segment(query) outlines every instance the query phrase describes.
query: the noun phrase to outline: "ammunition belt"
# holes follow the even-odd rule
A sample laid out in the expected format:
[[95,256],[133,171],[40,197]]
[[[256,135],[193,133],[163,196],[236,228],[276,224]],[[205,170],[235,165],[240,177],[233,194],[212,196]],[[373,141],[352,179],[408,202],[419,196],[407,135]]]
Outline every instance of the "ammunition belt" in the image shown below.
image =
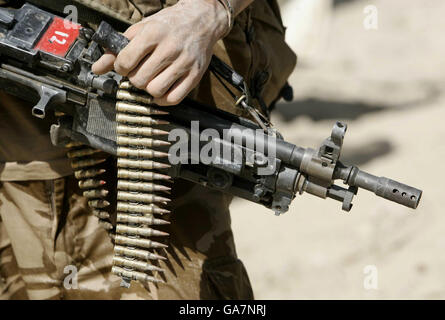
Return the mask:
[[[156,228],[170,223],[161,216],[170,213],[168,206],[170,201],[171,179],[165,172],[170,166],[168,162],[168,148],[170,143],[164,139],[169,133],[159,128],[169,123],[161,118],[169,113],[153,107],[149,95],[135,88],[127,81],[121,83],[116,102],[117,180],[115,199],[111,199],[111,194],[106,186],[112,186],[103,176],[106,171],[106,164],[110,156],[105,153],[74,142],[66,146],[70,149],[68,155],[84,195],[88,200],[88,204],[114,242],[114,252],[112,272],[122,278],[121,286],[129,287],[132,280],[144,282],[164,282],[155,274],[162,272],[159,261],[167,259],[162,252],[168,246],[160,240],[169,234]],[[113,216],[114,211],[110,205],[116,201],[117,216]],[[115,226],[111,221],[115,220]]]

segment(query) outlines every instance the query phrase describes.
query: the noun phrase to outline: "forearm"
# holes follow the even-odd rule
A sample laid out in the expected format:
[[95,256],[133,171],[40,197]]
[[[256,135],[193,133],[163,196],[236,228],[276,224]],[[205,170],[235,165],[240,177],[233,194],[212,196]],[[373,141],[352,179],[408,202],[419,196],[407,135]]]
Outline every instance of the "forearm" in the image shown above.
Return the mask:
[[[233,20],[255,0],[201,0],[201,6],[206,6],[213,9],[208,10],[208,15],[214,17],[211,19],[214,23],[214,31],[220,35],[225,35],[231,30],[229,30],[232,26]],[[183,0],[179,3],[195,2],[198,0]]]
[[254,0],[216,0],[217,3],[219,3],[219,11],[223,10],[225,13],[227,23],[226,24],[226,31],[225,35],[227,35],[230,31],[233,25],[235,17],[242,12],[245,8],[251,4]]

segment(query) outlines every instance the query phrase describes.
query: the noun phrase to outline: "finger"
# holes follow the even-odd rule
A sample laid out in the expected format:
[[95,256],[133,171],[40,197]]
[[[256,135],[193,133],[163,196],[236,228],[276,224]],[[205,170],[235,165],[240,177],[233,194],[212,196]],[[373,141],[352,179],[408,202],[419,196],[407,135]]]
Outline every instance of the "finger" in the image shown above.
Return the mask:
[[[111,52],[107,50],[105,54],[98,60],[92,65],[92,72],[98,75],[104,74],[113,70],[114,66],[114,63],[116,59],[116,55],[112,54]],[[128,28],[124,34],[128,39],[133,39],[136,34],[141,27],[139,24],[134,24]]]
[[141,23],[136,23],[129,27],[123,34],[124,36],[130,40],[132,40],[137,34],[143,26],[143,24]]
[[130,81],[136,87],[140,89],[146,89],[147,85],[157,76],[171,65],[172,65],[179,55],[179,53],[171,52],[170,51],[166,57],[165,51],[158,47],[151,55],[145,57],[138,67],[129,73],[128,77]]
[[100,75],[104,74],[113,70],[113,66],[116,58],[116,56],[110,52],[106,52],[103,56],[92,65],[92,72],[98,75]]
[[[121,51],[116,60],[114,64],[114,68],[116,72],[123,76],[127,76],[132,70],[136,68],[143,59],[155,49],[157,42],[149,33],[138,32],[133,38],[127,46]],[[133,33],[138,31],[132,31]]]
[[165,95],[170,88],[175,84],[175,82],[190,71],[190,69],[185,67],[181,62],[177,61],[162,72],[151,81],[147,84],[146,91],[155,98],[159,98]]
[[175,82],[175,83],[167,93],[163,97],[154,99],[153,102],[161,106],[165,106],[176,105],[180,103],[199,83],[200,77],[194,77],[190,73],[185,75]]

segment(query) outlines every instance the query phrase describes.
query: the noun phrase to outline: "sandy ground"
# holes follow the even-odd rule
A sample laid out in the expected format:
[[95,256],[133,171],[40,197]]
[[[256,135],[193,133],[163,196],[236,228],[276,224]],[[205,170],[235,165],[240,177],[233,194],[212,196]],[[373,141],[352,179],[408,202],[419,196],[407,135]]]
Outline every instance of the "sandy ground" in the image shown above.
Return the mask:
[[[232,206],[232,219],[239,255],[247,267],[256,296],[260,299],[445,299],[445,217],[443,208],[445,171],[443,163],[445,156],[444,96],[445,44],[443,33],[445,26],[445,2],[441,0],[376,0],[371,3],[362,1],[337,1],[329,27],[329,36],[319,57],[302,61],[290,80],[295,92],[295,102],[280,105],[274,116],[274,123],[289,141],[302,146],[317,147],[329,134],[335,120],[344,120],[349,126],[344,144],[343,161],[360,165],[362,170],[396,179],[424,190],[424,195],[419,208],[415,211],[389,202],[365,191],[359,192],[351,213],[343,213],[339,204],[332,200],[322,200],[306,194],[295,199],[288,214],[276,218],[272,212],[260,206],[237,199]],[[378,30],[366,31],[363,26],[364,6],[372,4],[378,8],[379,20]],[[371,265],[377,268],[378,289],[364,289],[365,267]]]

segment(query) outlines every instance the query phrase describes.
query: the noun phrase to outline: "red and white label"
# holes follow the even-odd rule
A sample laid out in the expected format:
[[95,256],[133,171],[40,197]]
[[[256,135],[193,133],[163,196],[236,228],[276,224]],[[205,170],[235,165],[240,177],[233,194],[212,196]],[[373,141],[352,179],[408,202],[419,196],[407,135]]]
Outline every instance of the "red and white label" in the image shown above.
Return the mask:
[[63,57],[66,55],[70,48],[77,38],[79,34],[80,25],[71,22],[58,17],[55,17],[51,25],[35,47],[36,50],[39,50]]

